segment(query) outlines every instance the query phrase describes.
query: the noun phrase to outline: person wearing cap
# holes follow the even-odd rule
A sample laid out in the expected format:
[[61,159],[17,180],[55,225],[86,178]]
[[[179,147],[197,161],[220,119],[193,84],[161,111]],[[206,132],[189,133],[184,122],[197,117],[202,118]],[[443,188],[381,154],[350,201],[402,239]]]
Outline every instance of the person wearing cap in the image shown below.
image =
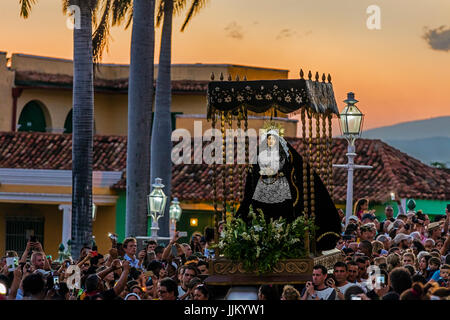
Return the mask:
[[371,242],[372,240],[373,242],[376,232],[376,230],[373,223],[369,223],[360,227],[360,241],[367,240]]
[[[375,239],[380,242],[383,243],[384,249],[388,251],[390,249],[391,245],[391,239],[388,235],[382,234]],[[386,253],[387,255],[387,252]]]
[[355,224],[357,225],[359,221],[358,217],[353,215],[349,217],[349,224]]
[[395,245],[401,249],[401,250],[405,250],[409,248],[409,243],[411,240],[411,236],[407,235],[403,233],[400,233],[396,235],[393,241]]
[[441,236],[442,234],[442,223],[440,222],[434,222],[429,224],[427,229],[428,233],[428,238],[430,238],[434,240],[435,243]]

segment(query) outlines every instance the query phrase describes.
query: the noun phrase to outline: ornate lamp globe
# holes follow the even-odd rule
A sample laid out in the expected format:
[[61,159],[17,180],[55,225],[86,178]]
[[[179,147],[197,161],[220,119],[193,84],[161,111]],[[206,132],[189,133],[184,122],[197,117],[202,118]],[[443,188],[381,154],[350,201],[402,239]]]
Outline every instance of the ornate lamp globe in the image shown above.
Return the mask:
[[148,197],[148,212],[151,216],[153,212],[156,216],[162,217],[164,214],[164,210],[166,205],[167,197],[164,193],[163,191],[164,185],[162,184],[162,180],[161,178],[157,178],[156,177],[155,182],[152,186],[153,190]]
[[363,118],[364,116],[360,110],[354,105],[359,101],[354,98],[354,92],[348,92],[347,99],[343,101],[347,104],[340,114],[340,125],[341,131],[344,137],[351,141],[353,141],[360,136],[362,130]]
[[170,215],[170,219],[177,221],[179,221],[182,213],[182,210],[179,204],[179,202],[177,198],[175,196],[171,203],[169,210]]

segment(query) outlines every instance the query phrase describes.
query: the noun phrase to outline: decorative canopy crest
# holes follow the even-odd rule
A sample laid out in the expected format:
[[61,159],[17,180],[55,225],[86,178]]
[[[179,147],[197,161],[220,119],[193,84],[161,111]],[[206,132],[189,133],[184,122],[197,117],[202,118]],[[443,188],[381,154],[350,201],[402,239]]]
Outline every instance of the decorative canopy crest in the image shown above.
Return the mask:
[[277,131],[279,136],[282,137],[284,136],[285,131],[284,127],[280,124],[272,120],[264,122],[264,124],[261,130],[264,133],[266,133],[270,131],[270,130],[274,130]]

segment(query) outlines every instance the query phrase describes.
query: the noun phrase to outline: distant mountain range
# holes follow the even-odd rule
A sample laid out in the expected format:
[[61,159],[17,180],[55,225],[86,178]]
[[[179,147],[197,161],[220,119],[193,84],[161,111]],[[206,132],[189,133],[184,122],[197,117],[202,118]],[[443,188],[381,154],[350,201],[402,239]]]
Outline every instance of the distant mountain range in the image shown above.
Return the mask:
[[362,138],[376,139],[380,139],[392,146],[402,151],[427,164],[434,162],[444,163],[450,169],[450,116],[445,116],[436,118],[402,123],[390,126],[380,127],[362,132]]

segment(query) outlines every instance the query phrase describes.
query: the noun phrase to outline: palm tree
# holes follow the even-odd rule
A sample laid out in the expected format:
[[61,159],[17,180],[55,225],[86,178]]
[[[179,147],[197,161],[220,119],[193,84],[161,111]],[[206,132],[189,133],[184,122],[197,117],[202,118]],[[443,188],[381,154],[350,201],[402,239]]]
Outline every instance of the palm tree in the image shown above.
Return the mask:
[[154,20],[155,0],[133,0],[133,18],[128,96],[128,132],[127,155],[126,222],[126,235],[147,235],[147,196],[150,191],[150,149],[151,117],[153,101],[154,55]]
[[[163,21],[162,32],[156,89],[154,121],[152,131],[151,175],[151,181],[158,177],[162,179],[165,186],[164,191],[169,200],[171,195],[171,135],[172,131],[171,122],[171,52],[172,30],[172,17],[175,12],[177,14],[183,10],[187,0],[160,0],[159,10],[157,16],[157,26]],[[183,31],[190,20],[205,4],[207,0],[193,0],[181,30]],[[167,206],[164,215],[159,221],[160,236],[169,236],[169,206]]]
[[[80,10],[79,20],[80,28],[74,28],[73,39],[73,121],[72,148],[72,227],[72,246],[75,258],[77,258],[83,245],[91,243],[92,237],[92,165],[93,143],[94,101],[93,72],[93,55],[92,24],[100,3],[98,0],[63,0],[63,11],[67,12],[69,5],[77,5]],[[37,0],[20,0],[21,9],[20,14],[24,19],[28,17],[32,6]],[[105,8],[111,4],[111,0],[106,0]],[[100,31],[97,35],[102,34]]]

